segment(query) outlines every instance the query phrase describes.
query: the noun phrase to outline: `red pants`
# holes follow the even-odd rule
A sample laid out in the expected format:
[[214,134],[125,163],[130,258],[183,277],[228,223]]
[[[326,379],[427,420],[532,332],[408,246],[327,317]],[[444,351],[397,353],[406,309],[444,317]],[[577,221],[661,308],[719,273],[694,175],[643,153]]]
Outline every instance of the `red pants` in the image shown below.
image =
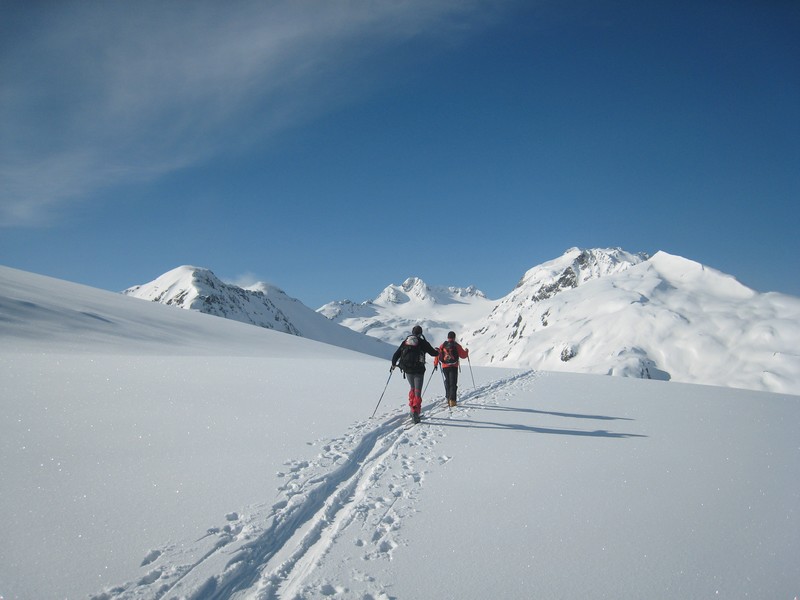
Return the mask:
[[406,378],[410,385],[409,398],[409,405],[412,411],[418,413],[421,411],[422,399],[422,392],[424,376],[424,371],[421,373],[406,373]]
[[422,399],[418,392],[414,390],[409,390],[409,405],[412,411],[418,413],[421,411]]

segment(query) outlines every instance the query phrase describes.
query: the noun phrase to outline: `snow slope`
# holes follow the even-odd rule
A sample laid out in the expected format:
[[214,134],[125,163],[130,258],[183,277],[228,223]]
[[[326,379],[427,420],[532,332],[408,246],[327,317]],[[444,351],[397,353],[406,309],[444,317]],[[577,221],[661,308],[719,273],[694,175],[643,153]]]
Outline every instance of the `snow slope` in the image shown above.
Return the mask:
[[[795,396],[633,379],[479,367],[461,374],[461,405],[452,412],[443,407],[441,382],[435,376],[423,404],[427,421],[406,430],[405,381],[388,375],[386,361],[292,336],[0,267],[0,479],[0,513],[5,518],[0,552],[0,595],[4,598],[304,598],[643,598],[792,598],[800,592],[800,470],[800,403]],[[368,419],[385,385],[388,389],[375,419]]]
[[244,288],[222,282],[210,270],[191,266],[182,266],[167,272],[151,282],[124,290],[122,294],[171,306],[198,311],[343,347],[384,358],[390,356],[395,348],[373,338],[356,334],[352,330],[334,324],[276,287],[263,283]]

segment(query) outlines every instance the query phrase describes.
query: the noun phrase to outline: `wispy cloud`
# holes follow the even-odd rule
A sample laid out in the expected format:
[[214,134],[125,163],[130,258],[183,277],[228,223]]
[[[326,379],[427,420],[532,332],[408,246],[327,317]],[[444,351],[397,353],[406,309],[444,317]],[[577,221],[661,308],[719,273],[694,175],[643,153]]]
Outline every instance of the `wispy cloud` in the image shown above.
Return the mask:
[[252,272],[246,272],[236,276],[232,279],[226,279],[225,282],[231,285],[234,285],[244,289],[249,288],[262,283],[268,283],[265,278],[263,278]]
[[22,7],[3,25],[0,62],[0,226],[26,226],[50,223],[66,208],[109,186],[151,179],[270,135],[355,100],[371,84],[352,74],[378,50],[419,37],[452,39],[485,19],[485,2],[461,0],[352,1],[344,2],[289,0],[268,2],[105,2],[55,3],[27,12]]

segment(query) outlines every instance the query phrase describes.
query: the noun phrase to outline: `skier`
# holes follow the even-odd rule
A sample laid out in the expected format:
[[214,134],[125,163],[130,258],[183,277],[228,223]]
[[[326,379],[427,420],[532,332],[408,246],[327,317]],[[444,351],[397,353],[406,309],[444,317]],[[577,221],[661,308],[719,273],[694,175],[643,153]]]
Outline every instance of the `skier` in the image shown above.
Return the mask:
[[425,371],[425,353],[438,358],[438,352],[425,338],[422,334],[422,326],[416,325],[412,330],[412,334],[405,339],[394,353],[390,370],[391,372],[399,365],[410,385],[409,398],[412,419],[414,423],[419,423],[422,400],[423,383]]
[[439,348],[439,353],[437,357],[434,361],[434,370],[441,364],[444,377],[445,387],[445,394],[448,406],[452,407],[457,406],[457,382],[460,369],[459,358],[464,359],[468,357],[469,351],[465,349],[455,340],[456,336],[455,332],[451,331],[447,334],[447,339]]

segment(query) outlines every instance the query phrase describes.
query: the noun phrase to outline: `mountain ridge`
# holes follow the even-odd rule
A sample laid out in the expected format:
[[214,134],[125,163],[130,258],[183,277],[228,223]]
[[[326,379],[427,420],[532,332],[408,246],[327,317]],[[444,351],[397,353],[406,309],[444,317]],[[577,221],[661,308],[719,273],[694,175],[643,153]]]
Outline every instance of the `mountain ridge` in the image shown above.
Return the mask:
[[799,336],[800,300],[756,293],[728,275],[692,261],[660,251],[651,258],[614,275],[598,278],[527,307],[523,312],[516,303],[499,304],[482,328],[467,335],[462,342],[473,347],[472,353],[480,364],[527,365],[540,369],[629,376],[790,393],[799,393],[800,360],[792,350]]
[[794,350],[800,338],[800,299],[776,293],[758,294],[731,276],[697,262],[660,251],[652,255],[627,252],[619,248],[593,249],[570,248],[560,257],[529,269],[506,296],[460,314],[426,302],[406,302],[400,305],[371,301],[360,304],[344,302],[327,304],[318,310],[343,325],[397,344],[413,324],[420,323],[435,343],[443,340],[448,330],[456,331],[462,344],[470,348],[474,364],[636,377],[800,394],[800,359]]
[[258,283],[245,288],[223,282],[209,269],[185,265],[168,271],[151,282],[131,287],[123,291],[123,295],[242,322],[260,327],[339,346],[383,358],[390,356],[393,348],[381,340],[364,336],[330,321],[275,286],[264,283]]
[[246,289],[221,282],[209,270],[184,265],[147,284],[125,290],[125,294],[221,316],[361,351],[386,358],[415,325],[421,325],[428,339],[437,346],[452,330],[469,349],[472,364],[636,377],[800,394],[800,359],[794,350],[800,337],[800,299],[778,294],[758,294],[733,277],[689,259],[658,251],[653,256],[611,248],[580,249],[574,246],[558,257],[527,270],[507,295],[492,301],[476,287],[431,286],[417,276],[387,286],[372,299],[359,303],[348,300],[331,302],[314,311],[276,287],[260,283]]

